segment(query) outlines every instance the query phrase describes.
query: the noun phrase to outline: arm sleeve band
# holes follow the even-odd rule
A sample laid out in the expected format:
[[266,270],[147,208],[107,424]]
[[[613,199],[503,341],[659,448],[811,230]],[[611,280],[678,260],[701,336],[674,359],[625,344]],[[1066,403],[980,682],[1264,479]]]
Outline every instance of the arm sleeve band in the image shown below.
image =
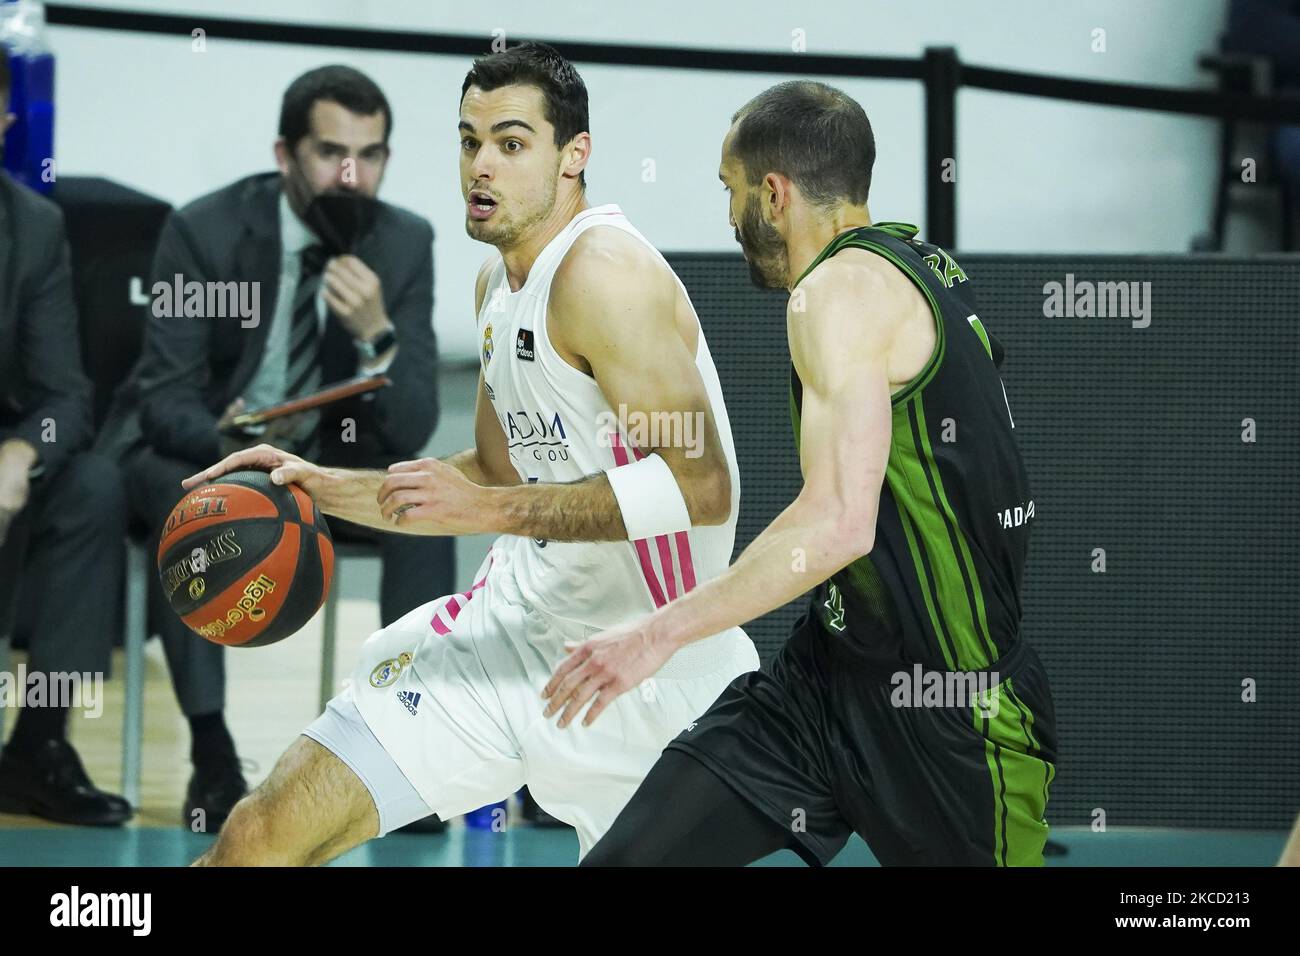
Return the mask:
[[619,506],[629,539],[634,541],[659,535],[689,530],[691,523],[687,506],[671,469],[658,454],[651,454],[640,461],[607,469],[606,474]]

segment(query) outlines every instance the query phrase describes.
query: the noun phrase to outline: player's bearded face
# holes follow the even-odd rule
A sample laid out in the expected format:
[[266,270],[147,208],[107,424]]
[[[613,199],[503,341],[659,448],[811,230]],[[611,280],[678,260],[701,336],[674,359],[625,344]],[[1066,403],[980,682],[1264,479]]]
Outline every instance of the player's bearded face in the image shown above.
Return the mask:
[[779,232],[762,218],[759,196],[751,195],[747,200],[741,217],[735,227],[735,238],[741,246],[749,267],[751,279],[759,288],[785,288],[788,280],[789,262],[785,243]]
[[475,218],[472,211],[466,214],[466,231],[471,238],[500,247],[507,247],[517,244],[529,229],[545,218],[555,205],[557,190],[557,168],[551,167],[540,170],[532,176],[517,183],[497,181],[490,183],[470,183],[465,189],[467,205],[479,205],[488,199],[489,218],[481,220]]

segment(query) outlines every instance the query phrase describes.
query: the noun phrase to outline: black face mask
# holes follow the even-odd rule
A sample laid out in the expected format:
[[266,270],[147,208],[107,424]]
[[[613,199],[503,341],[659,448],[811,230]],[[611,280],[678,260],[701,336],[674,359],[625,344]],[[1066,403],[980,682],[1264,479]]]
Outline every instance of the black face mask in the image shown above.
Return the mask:
[[318,195],[312,200],[303,217],[304,221],[320,238],[332,255],[352,254],[358,243],[368,234],[374,223],[378,210],[378,200],[355,192],[340,192]]

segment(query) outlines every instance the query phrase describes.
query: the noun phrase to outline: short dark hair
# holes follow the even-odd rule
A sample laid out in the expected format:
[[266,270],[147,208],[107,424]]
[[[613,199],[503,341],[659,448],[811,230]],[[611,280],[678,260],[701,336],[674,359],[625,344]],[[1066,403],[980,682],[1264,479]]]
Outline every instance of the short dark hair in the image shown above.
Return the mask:
[[[590,131],[588,97],[584,81],[572,64],[550,45],[541,42],[525,41],[505,50],[475,60],[463,81],[461,102],[470,87],[475,86],[486,92],[512,84],[531,85],[540,89],[544,102],[544,118],[554,126],[555,146],[562,147],[580,133]],[[585,186],[585,171],[580,176],[580,183]]]
[[775,85],[757,96],[734,114],[732,122],[737,124],[730,151],[742,164],[749,184],[756,184],[772,171],[790,178],[813,205],[828,207],[847,200],[857,206],[867,202],[876,152],[873,131],[864,110],[857,102],[838,89],[816,81],[799,80]]
[[318,68],[301,75],[289,86],[283,97],[279,123],[279,135],[284,137],[291,152],[302,138],[308,134],[310,112],[316,102],[324,100],[337,103],[355,114],[366,115],[382,112],[385,120],[384,143],[388,142],[393,126],[393,120],[389,104],[381,89],[367,76],[354,68],[336,64]]

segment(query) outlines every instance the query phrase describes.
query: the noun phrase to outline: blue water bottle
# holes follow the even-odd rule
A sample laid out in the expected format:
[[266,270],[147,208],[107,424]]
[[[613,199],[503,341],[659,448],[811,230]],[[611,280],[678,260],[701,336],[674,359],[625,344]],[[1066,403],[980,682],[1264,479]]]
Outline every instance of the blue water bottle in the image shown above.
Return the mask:
[[4,137],[3,166],[15,180],[41,193],[49,193],[54,186],[55,172],[53,157],[54,91],[54,58],[49,46],[44,7],[40,0],[4,0],[0,5],[0,43],[8,60],[11,82],[9,111],[17,118]]

